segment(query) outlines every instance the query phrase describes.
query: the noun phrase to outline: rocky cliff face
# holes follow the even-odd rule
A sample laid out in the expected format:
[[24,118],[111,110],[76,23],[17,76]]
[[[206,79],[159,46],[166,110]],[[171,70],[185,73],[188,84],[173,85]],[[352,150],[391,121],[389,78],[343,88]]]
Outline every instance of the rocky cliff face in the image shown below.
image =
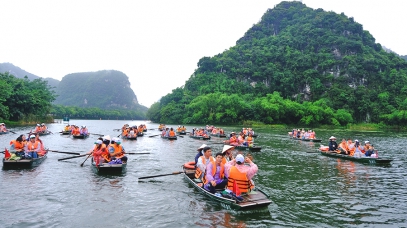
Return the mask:
[[63,105],[85,107],[96,107],[104,109],[107,108],[117,108],[132,109],[139,105],[137,98],[133,91],[130,87],[130,83],[127,76],[123,73],[119,71],[109,70],[103,70],[105,71],[91,72],[75,73],[67,75],[62,79],[58,87],[57,93],[58,97],[55,103]]

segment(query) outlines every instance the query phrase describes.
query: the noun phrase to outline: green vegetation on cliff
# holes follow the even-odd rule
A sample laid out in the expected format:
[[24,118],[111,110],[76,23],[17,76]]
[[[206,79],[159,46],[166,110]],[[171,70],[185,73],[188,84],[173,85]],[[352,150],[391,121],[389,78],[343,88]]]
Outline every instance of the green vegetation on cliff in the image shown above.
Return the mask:
[[213,57],[204,57],[199,60],[197,69],[183,87],[175,89],[150,108],[147,115],[152,121],[170,123],[201,123],[224,124],[242,123],[245,119],[271,124],[277,123],[314,125],[319,124],[345,125],[349,123],[358,123],[365,122],[393,124],[402,124],[407,122],[407,62],[395,54],[385,52],[368,31],[363,30],[363,26],[345,15],[310,8],[300,2],[282,2],[272,9],[267,10],[260,22],[251,27],[242,38],[238,40],[235,46]]

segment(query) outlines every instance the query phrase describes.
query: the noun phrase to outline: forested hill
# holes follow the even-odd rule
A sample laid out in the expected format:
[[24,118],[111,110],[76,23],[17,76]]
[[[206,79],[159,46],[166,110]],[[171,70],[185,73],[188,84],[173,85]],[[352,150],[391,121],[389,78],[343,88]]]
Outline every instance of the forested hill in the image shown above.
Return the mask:
[[62,105],[82,107],[97,107],[103,109],[111,109],[115,108],[128,109],[138,109],[140,108],[146,110],[147,108],[138,104],[136,95],[130,87],[130,83],[128,78],[123,72],[112,70],[104,70],[104,71],[77,73],[69,74],[63,77],[58,87],[57,92],[58,97],[54,103]]
[[318,124],[346,124],[352,122],[384,122],[390,124],[396,124],[407,120],[407,62],[394,53],[387,53],[368,31],[363,30],[363,26],[356,22],[354,18],[321,9],[313,9],[300,2],[281,2],[272,9],[268,9],[259,22],[249,29],[237,42],[235,46],[213,57],[203,57],[198,62],[198,67],[183,87],[175,89],[150,108],[147,116],[153,121],[171,123],[240,123],[245,120],[252,120],[269,123]]
[[[28,72],[10,63],[0,63],[0,73],[4,73],[7,72],[11,75],[15,76],[17,78],[24,78],[26,75],[29,80],[32,80],[42,78],[38,76]],[[55,87],[57,87],[60,81],[52,78],[43,78],[43,80],[47,81],[49,86],[52,88]]]

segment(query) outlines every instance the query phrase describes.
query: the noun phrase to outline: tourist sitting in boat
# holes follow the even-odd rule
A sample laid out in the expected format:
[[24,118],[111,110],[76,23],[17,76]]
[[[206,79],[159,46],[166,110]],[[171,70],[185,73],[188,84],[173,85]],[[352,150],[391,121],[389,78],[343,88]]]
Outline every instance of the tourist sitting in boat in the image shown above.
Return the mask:
[[336,138],[333,136],[332,135],[329,139],[329,146],[328,144],[329,148],[329,151],[336,151],[338,149],[338,145],[336,141]]
[[210,161],[207,166],[206,168],[206,172],[204,180],[204,188],[208,191],[214,194],[216,193],[216,189],[224,189],[226,185],[228,182],[227,175],[225,175],[225,168],[223,162],[222,164],[223,154],[221,153],[217,153],[215,157],[215,161]]
[[245,142],[245,134],[242,132],[241,132],[238,137],[238,145],[241,145],[248,146],[244,144]]
[[366,157],[371,157],[374,153],[375,155],[374,148],[372,145],[370,145],[369,141],[367,141],[365,142],[365,146],[364,146],[366,151],[365,154]]
[[0,132],[7,132],[7,129],[4,123],[1,123],[0,126]]
[[71,134],[76,136],[80,135],[80,131],[78,126],[74,126],[76,127],[72,130]]
[[176,134],[173,129],[174,128],[170,128],[169,135],[168,133],[169,137],[175,137],[176,135]]
[[169,137],[170,130],[171,129],[167,128],[165,130],[165,137]]
[[35,133],[37,133],[41,132],[41,125],[39,124],[37,124],[34,130]]
[[222,164],[225,164],[230,161],[233,160],[233,154],[232,152],[235,147],[233,146],[228,145],[224,145],[223,149],[222,150],[223,157],[222,160]]
[[70,125],[69,124],[65,126],[63,131],[67,132],[70,131],[71,131]]
[[302,139],[309,139],[310,138],[310,134],[309,131],[305,131],[302,137]]
[[359,141],[356,138],[355,143],[355,151],[353,155],[355,157],[362,157],[366,156],[364,154],[364,147],[360,145]]
[[339,144],[338,149],[339,149],[341,154],[348,155],[349,153],[348,145],[346,139],[342,139],[342,142]]
[[215,134],[213,135],[218,134],[218,128],[213,128],[211,134]]
[[206,144],[202,144],[197,150],[198,152],[195,157],[195,168],[197,168],[198,161],[199,157],[203,156],[204,155],[203,151],[203,147],[204,148],[208,146]]
[[47,132],[47,128],[43,122],[41,125],[41,130],[44,134],[45,133]]
[[104,162],[104,158],[102,156],[103,153],[105,155],[106,153],[109,154],[107,150],[105,145],[101,139],[99,139],[94,143],[95,145],[93,148],[88,154],[92,154],[93,156],[94,161],[97,166],[102,163]]
[[224,135],[225,134],[223,129],[221,127],[219,130],[219,134],[222,135]]
[[198,179],[203,179],[206,170],[206,166],[210,163],[208,162],[213,162],[215,161],[213,157],[212,156],[212,152],[210,147],[207,146],[203,148],[203,155],[198,158],[196,171],[195,174],[195,178]]
[[316,139],[315,131],[311,130],[308,131],[310,132],[309,139]]
[[112,139],[108,149],[110,154],[111,159],[114,160],[120,159],[123,163],[127,162],[127,158],[125,155],[125,150],[123,146],[121,144],[121,140],[118,138],[114,137]]
[[248,136],[246,139],[245,143],[243,143],[247,146],[252,147],[254,142],[253,139],[252,135],[250,132]]
[[348,145],[349,155],[352,156],[354,155],[355,149],[355,145],[352,140],[353,139],[348,139]]
[[88,130],[84,124],[82,127],[81,125],[80,134],[81,135],[87,136],[88,134]]
[[25,151],[31,158],[38,158],[38,152],[42,151],[41,150],[41,144],[40,142],[35,140],[35,135],[30,135],[30,139],[26,146]]
[[14,140],[10,141],[10,152],[16,153],[21,152],[23,152],[26,144],[26,139],[25,135],[21,134],[23,135],[18,136],[16,140]]
[[246,128],[242,128],[241,134],[242,133],[245,135],[247,135],[247,129]]
[[42,155],[46,154],[46,149],[45,151],[44,145],[42,141],[39,137],[39,136],[38,132],[36,135],[35,133],[35,139],[36,143],[38,141],[40,144],[40,151],[36,153],[40,156],[44,156]]
[[233,132],[232,131],[231,136],[229,140],[229,145],[234,146],[238,146],[239,144],[239,142],[236,136],[236,134],[237,133]]
[[[254,183],[252,179],[256,173],[257,173],[258,169],[257,165],[252,162],[248,157],[245,158],[242,154],[238,154],[235,159],[225,164],[225,172],[228,177],[228,181],[227,188],[233,191],[233,186],[235,181],[241,193],[246,193],[254,188]],[[248,162],[248,166],[244,165]]]

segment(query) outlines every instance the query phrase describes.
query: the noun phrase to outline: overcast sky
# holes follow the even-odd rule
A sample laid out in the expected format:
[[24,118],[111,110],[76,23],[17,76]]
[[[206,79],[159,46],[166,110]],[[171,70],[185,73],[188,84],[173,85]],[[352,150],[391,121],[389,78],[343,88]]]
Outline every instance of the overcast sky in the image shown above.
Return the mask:
[[[268,0],[207,0],[203,1],[191,0],[118,0],[114,1],[96,0],[0,0],[0,63],[8,62],[38,76],[59,79],[70,73],[117,69],[127,75],[140,104],[149,106],[174,89],[183,85],[197,67],[198,60],[205,56],[214,56],[235,45],[237,40],[254,24],[259,21],[268,8],[272,8],[282,1]],[[402,55],[407,55],[407,46],[404,42],[407,36],[406,21],[407,23],[406,0],[367,1],[357,0],[302,0],[307,6],[315,9],[320,8],[338,13],[344,12],[348,17],[352,17],[374,36],[377,42]]]

